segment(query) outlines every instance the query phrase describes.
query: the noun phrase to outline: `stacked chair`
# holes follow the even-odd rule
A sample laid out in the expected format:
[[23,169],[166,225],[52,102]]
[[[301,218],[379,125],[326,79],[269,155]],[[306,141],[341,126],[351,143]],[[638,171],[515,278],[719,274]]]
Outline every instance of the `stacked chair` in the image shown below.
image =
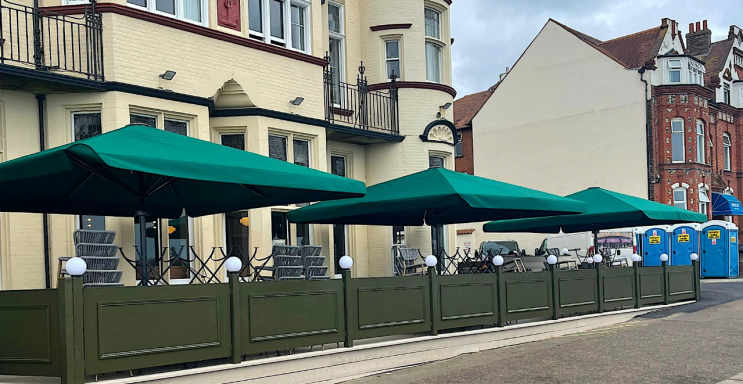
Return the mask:
[[[100,287],[125,286],[121,281],[122,271],[117,269],[120,259],[117,257],[118,245],[114,244],[115,232],[103,230],[76,230],[73,234],[75,246],[75,254],[86,262],[87,269],[83,276],[83,287]],[[67,273],[61,269],[62,262],[69,260],[69,257],[63,257],[59,259],[60,269],[60,275]]]
[[322,250],[322,246],[316,246],[309,245],[301,247],[300,254],[303,260],[303,264],[305,272],[305,278],[308,280],[319,280],[330,279],[330,275],[327,275],[328,267],[323,265],[324,264],[325,256],[319,256]]

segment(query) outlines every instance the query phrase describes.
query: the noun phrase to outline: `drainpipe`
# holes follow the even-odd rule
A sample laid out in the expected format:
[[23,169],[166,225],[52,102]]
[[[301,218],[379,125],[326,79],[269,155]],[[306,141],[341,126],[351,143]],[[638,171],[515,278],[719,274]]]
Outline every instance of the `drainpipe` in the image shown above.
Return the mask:
[[644,99],[646,116],[645,121],[645,125],[647,148],[647,156],[646,161],[648,173],[647,187],[648,197],[649,200],[654,201],[653,185],[654,181],[653,168],[653,162],[654,150],[650,124],[650,103],[648,99],[648,82],[644,78],[644,74],[647,68],[643,67],[637,71],[640,75],[640,79],[645,85],[645,94]]
[[[43,228],[43,245],[45,276],[45,283],[46,289],[51,289],[51,273],[50,260],[49,237],[49,218],[47,213],[42,214]],[[38,111],[39,127],[40,151],[44,151],[46,149],[45,140],[45,125],[44,123],[46,94],[36,94]]]

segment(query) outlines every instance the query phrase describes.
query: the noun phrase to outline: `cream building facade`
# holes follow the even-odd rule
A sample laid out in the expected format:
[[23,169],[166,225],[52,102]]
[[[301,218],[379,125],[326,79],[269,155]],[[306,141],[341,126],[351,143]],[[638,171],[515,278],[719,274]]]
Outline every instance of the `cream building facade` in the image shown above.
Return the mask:
[[[353,178],[371,185],[439,165],[453,170],[456,134],[448,135],[425,128],[434,125],[448,129],[451,112],[447,105],[456,96],[451,84],[450,0],[233,0],[137,0],[90,3],[72,0],[31,2],[21,1],[17,4],[3,1],[0,76],[0,161],[7,161],[136,122]],[[354,276],[383,276],[392,274],[392,244],[402,242],[430,253],[430,229],[423,227],[391,227],[297,225],[286,222],[286,213],[296,205],[173,220],[152,218],[147,233],[152,249],[191,247],[203,259],[217,247],[267,257],[273,244],[321,244],[332,275],[336,258],[348,253],[355,259]],[[54,285],[59,257],[75,254],[71,233],[78,228],[104,228],[116,231],[116,242],[131,260],[135,254],[135,222],[130,218],[0,213],[0,289],[41,288]],[[169,283],[185,283],[194,276],[182,265],[166,273]],[[122,259],[123,281],[131,286],[139,277]],[[447,229],[448,244],[454,247],[454,227]],[[154,266],[164,269],[153,254],[147,256]],[[359,95],[365,95],[368,104],[359,103]]]

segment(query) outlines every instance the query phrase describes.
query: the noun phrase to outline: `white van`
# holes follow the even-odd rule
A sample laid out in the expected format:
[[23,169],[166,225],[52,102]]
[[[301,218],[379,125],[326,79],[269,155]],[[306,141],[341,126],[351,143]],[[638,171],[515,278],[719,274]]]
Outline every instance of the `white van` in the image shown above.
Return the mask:
[[[535,255],[542,256],[555,252],[562,254],[563,249],[568,249],[569,256],[567,257],[560,255],[559,260],[574,260],[578,262],[584,261],[586,256],[593,253],[594,240],[592,232],[581,232],[567,234],[563,233],[546,236],[539,249],[535,249]],[[628,264],[631,265],[631,255],[637,251],[636,242],[633,229],[629,228],[623,228],[601,231],[598,235],[599,249],[607,248],[612,250],[612,253],[628,260]]]

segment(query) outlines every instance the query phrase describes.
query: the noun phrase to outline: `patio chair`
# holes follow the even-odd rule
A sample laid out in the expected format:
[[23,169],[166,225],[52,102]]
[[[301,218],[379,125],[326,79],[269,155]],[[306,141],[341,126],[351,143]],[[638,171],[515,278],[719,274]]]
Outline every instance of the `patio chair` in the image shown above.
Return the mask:
[[402,276],[417,275],[422,275],[424,268],[425,264],[420,261],[422,261],[421,256],[419,249],[415,248],[399,248],[400,253],[399,257],[400,257],[399,261],[401,266]]
[[321,280],[330,279],[330,276],[326,274],[329,268],[328,266],[311,266],[306,269],[306,280]]
[[117,252],[119,248],[118,245],[112,244],[83,243],[82,243],[75,244],[75,254],[78,256],[85,256],[108,257],[115,257]]
[[298,255],[294,256],[290,255],[274,255],[275,271],[275,276],[276,280],[294,280],[305,279],[302,275],[304,268],[302,264],[302,258]]
[[[254,274],[253,281],[271,281],[276,280],[276,267],[278,265],[275,259],[277,255],[295,256],[300,254],[300,247],[288,245],[273,245],[271,254],[264,258],[254,258],[253,261],[259,262],[263,263],[258,266],[253,268],[254,270]],[[268,272],[269,274],[264,274],[264,272]]]
[[84,243],[109,244],[112,244],[115,238],[115,232],[110,230],[75,230],[73,233],[73,239],[75,244]]

